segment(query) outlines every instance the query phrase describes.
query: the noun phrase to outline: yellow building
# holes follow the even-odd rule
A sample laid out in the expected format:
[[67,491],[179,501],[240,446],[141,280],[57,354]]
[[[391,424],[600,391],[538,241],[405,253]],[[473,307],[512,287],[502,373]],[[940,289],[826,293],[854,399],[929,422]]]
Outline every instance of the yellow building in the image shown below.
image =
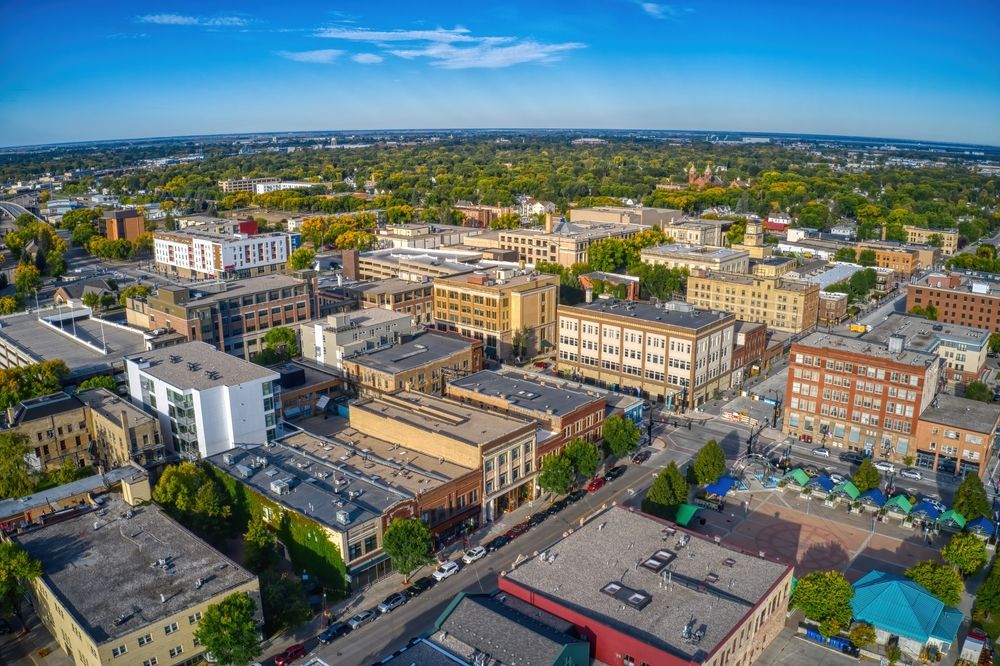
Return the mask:
[[81,392],[76,395],[87,407],[87,425],[91,438],[96,444],[97,462],[106,469],[120,466],[132,461],[142,465],[151,465],[163,460],[165,455],[165,445],[162,439],[159,420],[132,405],[128,400],[121,398],[104,388],[97,388]]
[[179,525],[154,504],[138,504],[149,499],[147,479],[135,488],[126,480],[122,495],[110,492],[99,497],[101,505],[80,507],[76,516],[13,536],[31,556],[41,561],[45,574],[31,583],[34,609],[59,646],[77,666],[174,666],[201,663],[205,653],[194,634],[206,609],[233,594],[248,594],[254,599],[261,622],[258,578]]
[[749,252],[719,247],[693,245],[665,244],[645,248],[640,251],[641,261],[651,265],[661,265],[671,268],[682,268],[690,270],[701,269],[744,274],[749,271]]
[[766,324],[770,328],[797,333],[815,327],[818,314],[820,288],[818,284],[776,277],[745,276],[696,270],[689,276],[687,290],[687,303],[703,308],[733,312],[739,320]]
[[435,279],[434,298],[434,315],[437,328],[457,332],[464,336],[483,340],[487,357],[507,359],[516,355],[530,357],[555,347],[559,281],[558,276],[524,270],[499,268],[484,271]]
[[942,249],[929,246],[905,246],[901,244],[889,241],[865,241],[857,245],[859,253],[867,249],[875,252],[875,266],[892,270],[903,279],[907,279],[919,270],[932,268],[939,262],[942,255]]
[[732,249],[747,251],[751,259],[759,260],[768,258],[772,256],[772,248],[764,244],[764,231],[762,222],[758,221],[748,221],[745,228],[744,239],[742,243],[736,243],[732,244]]
[[940,237],[941,243],[940,249],[942,254],[948,256],[952,255],[958,250],[959,234],[958,229],[933,229],[908,225],[904,225],[903,229],[907,234],[907,242],[914,244],[929,244],[932,236]]
[[580,379],[589,379],[604,387],[627,392],[639,391],[644,396],[666,402],[670,408],[682,409],[699,405],[716,391],[730,388],[735,317],[727,312],[701,310],[682,302],[658,303],[634,302],[600,298],[591,303],[561,307],[559,312],[558,369]]

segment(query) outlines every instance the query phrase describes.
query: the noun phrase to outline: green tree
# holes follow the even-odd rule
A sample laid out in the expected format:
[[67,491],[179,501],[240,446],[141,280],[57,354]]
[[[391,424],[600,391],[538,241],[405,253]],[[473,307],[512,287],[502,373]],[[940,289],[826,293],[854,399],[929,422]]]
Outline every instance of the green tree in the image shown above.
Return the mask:
[[30,295],[41,282],[41,273],[35,265],[27,263],[20,263],[14,271],[14,284],[17,293],[23,297]]
[[671,461],[657,476],[642,503],[642,510],[649,514],[668,519],[673,519],[679,505],[687,502],[689,497],[689,485],[675,463]]
[[977,380],[971,382],[965,386],[964,395],[966,399],[984,402],[988,403],[992,402],[993,393],[988,385],[983,382]]
[[844,626],[837,617],[828,617],[818,624],[818,630],[821,635],[827,638],[839,635],[844,627]]
[[567,456],[561,453],[554,455],[549,455],[542,460],[538,480],[539,487],[543,490],[559,495],[567,493],[572,486],[574,478],[573,464]]
[[513,212],[509,212],[500,215],[489,223],[490,229],[496,230],[509,229],[518,229],[521,225],[521,221],[520,216]]
[[144,299],[152,293],[151,287],[143,285],[131,285],[122,290],[119,296],[119,304],[123,307],[127,307],[127,299]]
[[857,263],[857,253],[854,247],[842,247],[837,250],[834,255],[833,260],[842,262]]
[[799,580],[792,597],[792,606],[802,610],[808,619],[818,622],[833,620],[841,627],[849,626],[852,616],[850,603],[854,596],[854,589],[840,571],[816,571],[806,575]]
[[604,420],[603,428],[603,438],[605,446],[612,455],[621,457],[632,453],[636,448],[641,437],[641,432],[636,424],[632,420],[619,415],[614,415]]
[[876,632],[873,626],[867,623],[861,622],[851,627],[849,634],[849,638],[854,645],[863,648],[867,646],[872,645],[876,642],[877,638]]
[[195,636],[208,653],[212,655],[218,664],[226,666],[247,666],[260,652],[259,634],[255,617],[256,605],[253,599],[245,593],[233,593],[217,604],[210,605],[205,611],[195,631]]
[[990,350],[996,353],[1000,353],[1000,332],[996,333],[992,333],[989,338],[988,345]]
[[152,496],[155,501],[165,507],[168,511],[182,522],[203,534],[217,535],[223,531],[227,519],[231,513],[231,508],[212,477],[196,464],[189,461],[167,466],[154,489]]
[[74,246],[81,247],[87,247],[91,239],[97,235],[97,229],[92,223],[82,223],[75,226],[71,235],[71,242]]
[[511,344],[513,354],[519,358],[523,358],[527,356],[530,339],[530,333],[526,327],[513,331]]
[[976,607],[991,615],[1000,613],[1000,571],[995,564],[994,564],[984,582],[976,591]]
[[102,308],[106,310],[117,304],[117,300],[114,294],[109,293],[105,293],[100,296],[100,304]]
[[963,584],[961,576],[958,571],[950,566],[939,564],[930,560],[915,564],[904,572],[906,576],[926,589],[931,594],[947,605],[956,606],[960,603]]
[[943,246],[944,242],[943,235],[935,233],[929,235],[927,239],[927,245],[939,248]]
[[30,494],[35,487],[27,457],[30,453],[28,435],[12,430],[0,431],[0,499],[17,498]]
[[576,437],[566,445],[563,453],[570,461],[575,472],[585,478],[589,478],[593,476],[599,466],[601,458],[600,454],[596,445],[580,437]]
[[251,519],[243,536],[244,544],[244,565],[250,570],[258,573],[275,564],[275,546],[276,540],[274,534],[260,515],[254,515]]
[[0,610],[3,614],[12,613],[17,616],[25,629],[27,628],[21,613],[21,602],[30,591],[29,582],[42,576],[44,572],[41,563],[33,557],[18,544],[11,541],[0,539]]
[[91,291],[84,293],[81,299],[84,305],[92,309],[96,309],[100,305],[101,297],[97,292]]
[[289,267],[293,270],[300,270],[311,269],[314,263],[316,254],[314,250],[306,247],[300,247],[293,252],[288,263]]
[[52,276],[57,277],[64,275],[68,267],[62,253],[56,250],[52,250],[47,253],[45,262],[47,266],[47,273]]
[[284,629],[297,627],[308,621],[312,615],[307,596],[301,581],[272,569],[267,569],[260,574],[261,600],[264,616],[271,633]]
[[12,314],[18,310],[20,306],[17,298],[13,296],[4,296],[0,298],[0,314]]
[[984,541],[976,535],[969,533],[956,533],[941,551],[941,555],[944,560],[957,568],[962,574],[967,576],[976,573],[987,563],[989,558]]
[[432,539],[431,534],[425,523],[418,519],[394,518],[383,534],[383,549],[390,558],[395,569],[404,575],[404,582],[408,582],[411,574],[420,567],[433,561],[431,553],[432,547]]
[[21,401],[55,392],[60,390],[62,381],[70,373],[66,364],[62,359],[51,359],[35,364],[9,368],[0,368],[0,409],[4,409]]
[[968,522],[983,516],[991,516],[991,505],[981,479],[975,473],[967,473],[964,478],[954,496],[953,503],[954,510],[961,514]]
[[857,263],[864,267],[868,267],[875,266],[877,260],[877,256],[875,251],[871,249],[862,249],[858,254],[857,259]]
[[92,475],[93,470],[88,467],[82,467],[72,459],[65,459],[62,464],[51,476],[57,485],[64,485],[85,477]]
[[691,466],[695,483],[699,485],[704,485],[716,482],[726,472],[726,464],[725,453],[716,440],[712,439],[707,442],[698,453]]
[[852,482],[861,493],[879,487],[881,483],[881,477],[878,471],[874,466],[870,458],[866,458],[862,462],[852,478]]
[[287,358],[291,358],[298,355],[298,337],[295,329],[288,327],[276,327],[269,330],[265,335],[263,339],[266,348],[282,354]]

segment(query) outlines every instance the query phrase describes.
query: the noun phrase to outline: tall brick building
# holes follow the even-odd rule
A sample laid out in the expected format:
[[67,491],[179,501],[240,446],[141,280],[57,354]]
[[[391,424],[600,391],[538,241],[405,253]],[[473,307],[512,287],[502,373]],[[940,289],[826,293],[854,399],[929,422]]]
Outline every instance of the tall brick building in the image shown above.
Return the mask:
[[918,281],[907,286],[906,309],[910,312],[915,306],[924,309],[929,305],[934,305],[938,312],[937,321],[958,324],[1000,332],[1000,276],[985,273],[971,272],[962,273],[933,273]]

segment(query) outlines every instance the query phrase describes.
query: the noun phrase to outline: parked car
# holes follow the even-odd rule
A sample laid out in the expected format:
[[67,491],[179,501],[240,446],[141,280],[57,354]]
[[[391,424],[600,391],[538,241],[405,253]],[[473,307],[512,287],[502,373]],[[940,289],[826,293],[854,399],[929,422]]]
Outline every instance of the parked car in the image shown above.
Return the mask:
[[548,516],[547,511],[541,511],[532,515],[528,520],[529,527],[535,527],[543,522]]
[[432,576],[438,581],[443,580],[453,575],[459,571],[459,567],[457,563],[451,560],[444,562],[433,572]]
[[632,464],[641,464],[650,458],[651,454],[650,450],[643,450],[636,453],[632,458]]
[[823,457],[830,458],[830,450],[825,447],[817,447],[812,450],[812,454],[819,457]]
[[833,473],[828,476],[834,484],[839,484],[846,480],[844,476],[840,474],[836,473]]
[[0,618],[0,635],[4,635],[12,632],[13,630],[10,624],[6,619]]
[[408,600],[408,596],[401,592],[397,592],[384,599],[377,607],[380,613],[388,613],[397,608],[405,604]]
[[435,583],[434,579],[428,576],[425,576],[413,582],[405,591],[407,595],[411,598],[415,597],[432,587]]
[[930,497],[926,497],[921,498],[928,504],[932,506],[936,509],[941,512],[945,512],[946,508],[944,504],[936,498]]
[[803,466],[803,471],[811,478],[817,477],[820,473],[819,468],[811,465]]
[[307,652],[302,644],[296,644],[291,646],[284,652],[278,655],[274,660],[275,666],[285,666],[306,655]]
[[345,622],[338,622],[333,624],[332,624],[319,634],[318,639],[320,643],[327,644],[351,632],[351,626]]
[[581,489],[577,489],[570,493],[567,498],[571,503],[575,503],[581,499],[587,494],[585,490]]
[[895,473],[896,469],[893,463],[885,460],[879,460],[873,462],[873,466],[878,470],[884,472],[891,473]]
[[604,477],[596,477],[588,484],[587,489],[588,492],[594,492],[598,490],[604,486],[606,482]]
[[922,474],[919,470],[912,468],[905,468],[900,471],[900,476],[906,478],[913,480],[922,480]]
[[484,557],[487,553],[486,549],[481,546],[476,546],[465,552],[461,560],[466,564],[470,564]]
[[362,626],[375,620],[377,616],[375,610],[366,610],[352,617],[348,622],[348,624],[352,630],[356,630]]
[[855,464],[859,464],[864,461],[864,457],[860,453],[854,452],[844,452],[839,455],[839,459],[843,462],[846,462]]
[[490,541],[486,544],[486,548],[488,552],[493,552],[497,550],[511,542],[511,538],[505,535],[501,535],[496,537]]
[[606,482],[610,482],[619,478],[624,474],[627,468],[624,466],[620,465],[611,468],[605,473],[604,479]]

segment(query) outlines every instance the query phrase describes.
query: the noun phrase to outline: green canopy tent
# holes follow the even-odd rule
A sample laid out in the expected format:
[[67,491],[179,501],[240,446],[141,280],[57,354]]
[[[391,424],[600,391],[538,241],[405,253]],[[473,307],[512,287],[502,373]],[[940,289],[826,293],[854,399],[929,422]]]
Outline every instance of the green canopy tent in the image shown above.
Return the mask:
[[888,513],[890,513],[905,516],[912,510],[912,506],[906,496],[902,495],[896,495],[888,500],[882,508]]
[[953,509],[950,509],[941,515],[937,520],[939,524],[950,527],[955,527],[960,530],[964,528],[967,522],[964,516]]
[[833,488],[830,493],[830,498],[839,497],[845,497],[851,501],[855,500],[859,497],[860,492],[851,480],[845,480]]
[[803,487],[809,482],[810,478],[803,469],[798,468],[788,471],[782,478],[782,480]]
[[700,509],[700,507],[691,504],[683,503],[678,506],[677,508],[674,522],[686,528],[694,518]]

